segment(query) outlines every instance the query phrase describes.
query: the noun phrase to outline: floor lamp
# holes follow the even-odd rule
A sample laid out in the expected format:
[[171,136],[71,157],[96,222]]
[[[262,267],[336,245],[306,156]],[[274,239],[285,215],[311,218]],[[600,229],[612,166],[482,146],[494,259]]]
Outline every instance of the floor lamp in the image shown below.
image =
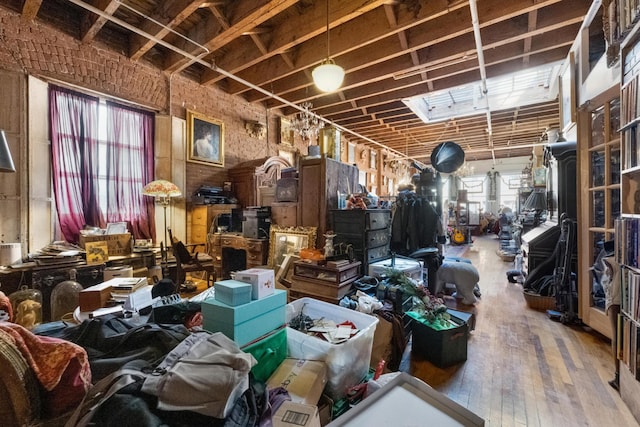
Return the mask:
[[179,188],[174,184],[166,180],[156,180],[147,184],[143,189],[142,194],[148,196],[154,197],[156,202],[163,207],[164,213],[164,234],[165,238],[164,242],[167,249],[169,248],[170,243],[167,238],[167,216],[166,211],[171,202],[171,198],[181,196],[182,194]]

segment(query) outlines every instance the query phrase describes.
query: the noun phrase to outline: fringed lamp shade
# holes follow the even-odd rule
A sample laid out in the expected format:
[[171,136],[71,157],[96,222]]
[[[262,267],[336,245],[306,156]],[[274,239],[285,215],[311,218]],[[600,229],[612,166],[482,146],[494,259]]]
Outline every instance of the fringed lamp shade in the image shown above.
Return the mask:
[[166,180],[156,180],[147,184],[143,189],[142,194],[148,196],[155,197],[159,203],[164,205],[168,205],[172,197],[178,197],[182,195],[180,189],[174,184]]
[[164,228],[165,240],[166,248],[170,246],[167,235],[167,207],[169,206],[172,197],[178,197],[182,195],[180,189],[174,184],[166,180],[156,180],[147,184],[143,189],[142,194],[148,196],[154,197],[157,203],[161,204],[163,206]]
[[528,197],[523,205],[523,210],[530,210],[541,211],[546,210],[547,204],[546,195],[546,191],[533,191]]

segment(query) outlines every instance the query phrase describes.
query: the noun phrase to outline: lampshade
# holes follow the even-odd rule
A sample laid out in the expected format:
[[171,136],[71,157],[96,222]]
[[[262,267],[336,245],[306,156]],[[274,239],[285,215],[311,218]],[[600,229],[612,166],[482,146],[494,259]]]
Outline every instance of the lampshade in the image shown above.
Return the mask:
[[16,172],[14,163],[10,152],[8,142],[4,130],[0,130],[0,172]]
[[341,86],[345,75],[344,69],[336,64],[330,57],[330,36],[329,13],[329,0],[326,0],[326,17],[327,57],[320,65],[313,69],[312,76],[315,84],[318,89],[324,92],[334,92]]
[[154,197],[162,203],[168,203],[169,199],[173,197],[178,197],[182,195],[180,189],[174,184],[166,180],[156,180],[147,184],[143,189],[142,194],[145,195]]
[[318,89],[324,92],[334,92],[341,86],[345,75],[344,69],[336,64],[331,58],[327,58],[322,64],[313,69],[312,74],[314,82]]
[[542,191],[533,191],[526,200],[523,205],[523,210],[535,210],[539,211],[546,210],[547,205],[546,196],[546,192]]

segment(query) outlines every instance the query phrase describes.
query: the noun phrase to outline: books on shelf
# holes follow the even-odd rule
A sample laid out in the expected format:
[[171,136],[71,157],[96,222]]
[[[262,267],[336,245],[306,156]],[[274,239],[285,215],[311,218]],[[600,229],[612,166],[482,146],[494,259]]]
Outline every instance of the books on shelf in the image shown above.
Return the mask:
[[640,343],[640,324],[622,316],[621,321],[620,333],[622,337],[621,351],[619,354],[620,360],[626,365],[637,380],[640,380],[640,353],[639,349]]
[[636,321],[640,321],[640,272],[626,268],[621,278],[622,283],[621,296],[621,310],[632,319]]
[[617,218],[614,223],[615,241],[615,254],[616,260],[619,264],[628,266],[638,268],[640,264],[639,258],[640,252],[640,219],[636,218]]

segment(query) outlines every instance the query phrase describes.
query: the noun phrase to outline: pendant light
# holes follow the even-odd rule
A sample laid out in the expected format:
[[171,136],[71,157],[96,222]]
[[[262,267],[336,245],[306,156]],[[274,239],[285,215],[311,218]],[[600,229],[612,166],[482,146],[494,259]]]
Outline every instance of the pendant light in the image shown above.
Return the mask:
[[335,63],[330,56],[329,31],[329,0],[326,1],[327,9],[326,17],[327,23],[326,31],[327,39],[327,57],[320,65],[313,69],[312,76],[315,84],[318,89],[324,92],[335,92],[342,84],[345,73],[344,69]]

